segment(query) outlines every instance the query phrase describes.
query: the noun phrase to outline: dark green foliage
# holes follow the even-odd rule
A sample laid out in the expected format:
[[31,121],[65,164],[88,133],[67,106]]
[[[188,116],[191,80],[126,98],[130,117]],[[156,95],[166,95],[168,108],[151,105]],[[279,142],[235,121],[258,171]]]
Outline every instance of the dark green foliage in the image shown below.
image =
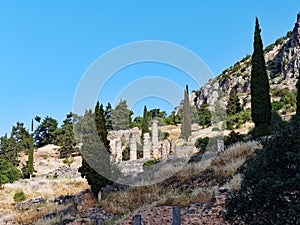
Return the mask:
[[175,125],[180,124],[181,120],[179,115],[177,114],[176,116],[174,112],[172,112],[171,115],[165,118],[165,123],[168,125]]
[[65,158],[69,157],[74,153],[78,152],[77,144],[74,133],[74,123],[78,122],[78,120],[77,116],[72,114],[73,113],[66,114],[66,118],[63,122],[63,124],[60,129],[57,130],[56,135],[56,144],[62,147],[59,150],[60,154],[60,158]]
[[285,126],[287,122],[282,120],[281,116],[279,115],[277,111],[272,111],[272,121],[271,125],[272,123],[271,127],[273,131],[276,131],[281,129],[281,127]]
[[22,191],[19,191],[15,192],[15,193],[13,197],[14,201],[17,202],[22,202],[26,200],[26,196],[24,192]]
[[16,125],[12,127],[11,138],[13,138],[15,142],[15,148],[17,152],[27,152],[30,147],[32,147],[31,136],[24,126],[24,124],[18,121]]
[[4,136],[0,138],[0,159],[2,159],[8,162],[12,163],[13,166],[17,166],[19,163],[18,157],[19,153],[18,148],[17,150],[16,145],[17,145],[15,139],[11,137],[9,138],[8,139],[7,134],[4,135]]
[[[109,143],[107,140],[106,132],[98,132],[96,128],[95,121],[95,114],[90,110],[85,112],[85,114],[81,121],[79,125],[79,131],[81,136],[82,142],[81,152],[83,156],[82,166],[79,169],[81,176],[86,178],[91,187],[92,193],[98,194],[101,188],[109,184],[120,175],[120,172],[116,166],[110,160],[109,147]],[[98,114],[103,117],[100,121],[105,117],[103,112]],[[101,112],[101,106],[99,111]]]
[[234,89],[233,87],[230,92],[229,99],[227,105],[226,111],[227,115],[233,115],[241,111],[241,109],[240,102],[235,90]]
[[296,87],[297,87],[297,91],[296,104],[296,116],[299,117],[300,117],[300,69],[299,67],[299,72],[298,79]]
[[149,160],[144,163],[143,166],[144,169],[148,169],[152,168],[155,164],[159,163],[161,161],[158,159],[152,159],[154,160]]
[[164,111],[160,111],[160,109],[152,109],[149,111],[147,111],[147,116],[151,119],[149,120],[156,118],[156,119],[158,118],[162,118],[163,120],[166,116],[166,112]]
[[150,118],[148,116],[147,108],[145,105],[144,108],[142,122],[142,128],[141,139],[145,138],[144,137],[145,132],[146,133],[150,133],[149,129],[150,123]]
[[243,134],[239,134],[241,133],[233,131],[229,133],[229,135],[224,137],[224,144],[225,146],[229,146],[235,143],[239,142],[243,142],[245,135]]
[[48,116],[44,118],[44,120],[39,125],[36,130],[34,135],[35,143],[37,147],[41,147],[48,144],[52,144],[55,143],[56,139],[56,134],[58,127],[58,121]]
[[284,103],[280,101],[276,101],[272,102],[272,110],[277,111],[283,108],[284,107]]
[[227,115],[226,118],[226,129],[231,130],[235,128],[239,128],[241,125],[251,121],[251,109],[247,109],[233,115]]
[[199,123],[200,126],[207,127],[211,125],[212,119],[212,114],[210,110],[208,109],[208,105],[205,104],[203,105],[199,108],[197,108]]
[[41,117],[37,115],[36,115],[34,119],[35,119],[36,122],[40,123],[41,119]]
[[122,161],[126,161],[130,159],[130,149],[128,143],[125,148],[122,152]]
[[265,135],[270,134],[271,130],[270,131],[271,119],[271,108],[270,93],[269,95],[270,90],[268,78],[266,68],[263,49],[263,45],[262,40],[260,34],[261,31],[259,25],[258,19],[256,17],[256,22],[254,40],[254,51],[252,57],[251,85],[251,108],[252,120],[255,125],[257,135]]
[[208,144],[209,140],[209,138],[207,137],[203,137],[205,138],[198,138],[194,144],[194,146],[201,152],[199,153],[204,153]]
[[264,224],[300,224],[300,193],[299,189],[300,179],[300,156],[299,152],[300,146],[300,121],[295,119],[294,121],[281,127],[266,143],[263,149],[256,151],[256,156],[249,158],[246,162],[246,166],[242,174],[243,178],[240,190],[234,192],[230,198],[226,201],[227,217],[231,224],[242,224],[242,221],[249,225]]
[[109,131],[113,129],[112,124],[111,116],[112,110],[111,104],[109,102],[108,105],[106,107],[105,111],[106,127],[108,131],[109,129]]
[[101,104],[99,107],[99,101],[98,101],[95,108],[95,123],[98,134],[98,135],[106,148],[109,152],[110,153],[111,153],[110,146],[110,142],[107,138],[108,132],[106,128],[106,124],[105,113],[103,109],[103,105]]
[[126,100],[121,100],[119,104],[116,106],[114,110],[112,110],[111,117],[112,122],[112,126],[113,130],[127,130],[129,129],[132,122],[131,121],[131,117],[133,114],[134,113],[130,110],[129,110],[127,105]]
[[137,144],[137,159],[139,159],[143,158],[143,145],[139,143],[135,143]]
[[187,141],[191,134],[191,116],[189,100],[188,91],[188,86],[186,86],[186,90],[184,92],[183,112],[183,114],[181,124],[181,137],[186,141]]
[[142,129],[143,117],[139,116],[135,117],[133,121],[131,126],[134,127],[139,127],[137,128]]
[[31,125],[31,132],[35,131],[34,130],[34,120],[32,118]]
[[21,173],[11,162],[4,160],[6,159],[0,158],[0,187],[1,187],[6,183],[11,183],[17,180],[21,177]]

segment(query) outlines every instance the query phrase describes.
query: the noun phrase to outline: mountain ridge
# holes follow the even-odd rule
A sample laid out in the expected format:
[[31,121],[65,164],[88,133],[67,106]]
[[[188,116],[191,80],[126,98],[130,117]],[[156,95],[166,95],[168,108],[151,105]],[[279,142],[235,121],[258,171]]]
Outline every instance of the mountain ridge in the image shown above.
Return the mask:
[[[268,76],[270,81],[270,89],[273,90],[277,89],[282,90],[282,89],[295,90],[297,78],[299,74],[300,60],[300,13],[299,11],[293,31],[289,31],[284,37],[277,39],[275,43],[268,46],[264,49]],[[214,105],[217,101],[221,103],[221,106],[226,107],[227,97],[231,89],[234,88],[239,96],[240,100],[243,104],[244,108],[250,108],[250,86],[251,64],[251,56],[248,55],[230,67],[214,78],[210,80],[196,91],[193,91],[190,95],[190,103],[200,108],[203,104]]]

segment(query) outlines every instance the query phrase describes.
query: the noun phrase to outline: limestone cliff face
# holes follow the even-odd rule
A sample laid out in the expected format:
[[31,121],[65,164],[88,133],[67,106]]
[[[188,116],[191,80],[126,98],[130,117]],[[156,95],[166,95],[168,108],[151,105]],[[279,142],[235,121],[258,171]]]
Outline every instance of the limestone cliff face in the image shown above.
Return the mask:
[[[295,89],[296,85],[296,79],[299,75],[300,57],[300,12],[297,16],[297,21],[293,30],[293,31],[287,33],[285,37],[279,39],[273,44],[265,48],[265,57],[267,69],[270,80],[270,89],[283,89],[287,88],[291,90]],[[218,100],[225,108],[229,93],[232,88],[235,88],[240,98],[241,103],[243,103],[245,108],[250,107],[250,85],[251,63],[251,56],[246,56],[246,57],[229,68],[225,70],[217,77],[209,81],[196,92],[194,92],[190,95],[191,103],[199,107],[204,104],[214,105]]]

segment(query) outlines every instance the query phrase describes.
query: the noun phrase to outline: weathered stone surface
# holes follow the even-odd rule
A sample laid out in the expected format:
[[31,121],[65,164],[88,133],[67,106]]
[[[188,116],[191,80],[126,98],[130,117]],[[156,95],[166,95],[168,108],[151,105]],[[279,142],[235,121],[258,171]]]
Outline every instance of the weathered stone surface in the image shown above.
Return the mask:
[[18,210],[27,210],[38,205],[42,203],[46,203],[46,201],[43,196],[36,198],[34,198],[30,199],[24,202],[19,202],[15,203],[15,208]]
[[143,166],[144,162],[148,159],[139,159],[135,160],[129,161],[124,161],[119,164],[119,167],[124,175],[137,175],[139,173],[143,172]]
[[176,206],[175,205],[172,209],[172,225],[181,225],[181,220],[180,207]]
[[161,156],[162,160],[165,160],[167,158],[168,154],[168,142],[164,141],[163,143],[162,141],[161,148]]
[[118,139],[115,143],[115,148],[116,160],[117,162],[121,162],[122,160],[122,142],[119,140]]
[[134,218],[134,225],[142,225],[142,220],[141,215],[135,215]]
[[170,153],[175,153],[176,149],[176,144],[175,140],[171,140],[170,145]]
[[130,138],[129,140],[130,156],[130,160],[136,160],[137,158],[137,143],[135,138]]
[[152,127],[151,125],[152,133],[152,158],[157,159],[159,156],[158,148],[159,148],[158,136],[158,132],[157,121],[154,119],[152,122]]
[[[215,225],[219,224],[226,225],[230,224],[224,219],[225,211],[225,201],[228,196],[226,192],[218,195],[214,198],[212,202],[208,203],[202,203],[190,204],[188,207],[180,209],[179,207],[174,209],[174,207],[166,206],[154,207],[136,212],[141,215],[143,224],[176,224],[187,225],[191,224],[204,225]],[[121,222],[122,225],[128,225],[133,224],[133,216]]]
[[144,138],[143,143],[144,141],[143,150],[143,158],[146,159],[150,159],[151,157],[151,148],[150,141],[150,137],[149,133],[145,133],[144,136]]
[[218,139],[217,142],[217,146],[218,152],[223,152],[224,150],[224,140],[222,139]]
[[99,197],[97,199],[99,203],[102,199],[102,192],[100,190],[97,197]]

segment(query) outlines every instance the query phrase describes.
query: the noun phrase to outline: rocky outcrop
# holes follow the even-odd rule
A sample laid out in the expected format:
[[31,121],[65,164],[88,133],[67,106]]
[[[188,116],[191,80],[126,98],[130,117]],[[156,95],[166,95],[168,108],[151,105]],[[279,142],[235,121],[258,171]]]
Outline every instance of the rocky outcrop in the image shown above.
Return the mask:
[[[296,83],[296,79],[299,75],[300,57],[300,12],[297,16],[297,21],[293,30],[293,31],[287,33],[285,37],[280,38],[273,44],[265,48],[265,57],[267,70],[270,80],[270,89],[283,89],[287,88],[291,90],[295,89]],[[220,102],[221,106],[225,107],[230,90],[234,88],[240,96],[240,100],[245,108],[250,108],[250,97],[249,99],[250,90],[251,57],[247,55],[246,57],[229,68],[225,70],[217,77],[209,81],[197,91],[190,94],[191,103],[200,108],[204,104],[214,105],[216,101]]]

